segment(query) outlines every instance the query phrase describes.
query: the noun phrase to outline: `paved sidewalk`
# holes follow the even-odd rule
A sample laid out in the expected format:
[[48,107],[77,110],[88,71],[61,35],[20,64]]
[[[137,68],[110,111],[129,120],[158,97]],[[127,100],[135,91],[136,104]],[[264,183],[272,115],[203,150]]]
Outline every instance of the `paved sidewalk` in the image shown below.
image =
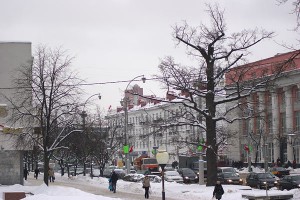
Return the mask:
[[[74,188],[79,189],[85,192],[91,193],[96,195],[100,195],[115,198],[119,198],[123,200],[139,200],[144,199],[144,194],[139,194],[129,193],[121,191],[118,191],[115,193],[110,192],[109,190],[104,188],[98,187],[94,185],[87,185],[81,184],[78,182],[67,182],[61,181],[57,178],[54,183],[50,182],[49,183],[50,188],[52,185],[59,186],[71,187]],[[40,175],[37,180],[34,178],[32,173],[31,172],[24,185],[27,186],[37,186],[42,185],[43,181],[42,182],[43,176],[44,175]],[[152,196],[150,195],[149,199],[156,200],[160,200],[163,198],[160,196]],[[167,199],[170,200],[177,200],[168,197]]]

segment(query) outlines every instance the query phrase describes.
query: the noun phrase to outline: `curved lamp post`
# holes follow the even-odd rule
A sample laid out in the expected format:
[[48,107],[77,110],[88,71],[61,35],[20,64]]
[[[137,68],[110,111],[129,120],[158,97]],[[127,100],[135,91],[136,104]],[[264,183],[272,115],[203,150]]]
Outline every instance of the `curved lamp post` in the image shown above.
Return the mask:
[[[96,93],[98,94],[94,94],[87,98],[83,105],[84,106],[82,112],[81,111],[80,115],[82,118],[82,124],[83,134],[85,131],[85,127],[86,123],[85,119],[87,116],[87,114],[85,110],[85,107],[88,101],[89,100],[93,97],[97,95],[99,100],[101,100],[101,96],[100,93]],[[85,177],[86,173],[86,166],[84,161],[84,170],[83,174]],[[92,172],[93,174],[92,169],[93,171],[92,166],[92,160],[91,162],[91,172],[90,176],[92,177]],[[85,144],[85,136],[84,138],[84,146]]]
[[144,84],[146,80],[147,79],[143,76],[145,75],[141,75],[137,76],[131,80],[129,82],[127,86],[126,87],[125,92],[125,96],[120,102],[123,107],[125,116],[124,133],[125,140],[123,149],[125,154],[125,161],[126,171],[128,175],[130,171],[129,155],[128,148],[129,150],[128,141],[128,133],[127,135],[128,129],[128,106],[129,100],[127,96],[126,95],[128,88],[131,83],[138,78],[142,78],[140,79],[142,80]]
[[161,172],[162,180],[162,200],[165,200],[165,196],[164,181],[164,169],[169,160],[169,155],[167,151],[163,150],[158,150],[158,154],[157,152],[156,157],[158,163],[162,170]]
[[100,93],[96,93],[98,94],[94,94],[87,98],[83,105],[84,105],[83,109],[80,115],[82,117],[83,127],[83,132],[85,129],[85,119],[87,116],[87,114],[85,110],[85,107],[88,101],[89,100],[93,97],[97,95],[98,95],[98,99],[101,100],[101,96]]

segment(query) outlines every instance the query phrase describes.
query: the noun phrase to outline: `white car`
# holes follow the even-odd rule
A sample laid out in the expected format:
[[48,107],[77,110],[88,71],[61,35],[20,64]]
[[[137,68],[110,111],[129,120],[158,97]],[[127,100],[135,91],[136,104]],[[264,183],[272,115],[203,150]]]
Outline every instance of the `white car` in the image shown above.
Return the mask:
[[183,183],[183,179],[177,171],[166,171],[164,174],[164,179],[169,182],[174,182],[174,181],[178,183]]

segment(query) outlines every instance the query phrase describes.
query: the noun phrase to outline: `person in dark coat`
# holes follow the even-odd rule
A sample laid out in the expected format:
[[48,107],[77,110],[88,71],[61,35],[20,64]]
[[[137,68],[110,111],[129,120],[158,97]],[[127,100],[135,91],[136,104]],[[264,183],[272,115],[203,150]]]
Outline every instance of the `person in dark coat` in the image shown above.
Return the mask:
[[296,169],[297,164],[296,161],[297,160],[293,160],[293,164],[291,165],[293,165],[293,169]]
[[37,180],[38,176],[39,172],[40,172],[38,168],[36,168],[34,172],[34,176]]
[[222,186],[220,182],[221,181],[217,181],[217,182],[214,189],[213,193],[213,197],[214,197],[218,200],[220,200],[221,199],[223,194],[224,194],[224,191]]
[[116,185],[118,180],[118,176],[115,171],[113,171],[111,177],[111,181],[113,189],[113,192],[116,193]]
[[23,172],[25,180],[27,180],[27,175],[28,177],[29,173],[26,167],[24,168],[24,172]]

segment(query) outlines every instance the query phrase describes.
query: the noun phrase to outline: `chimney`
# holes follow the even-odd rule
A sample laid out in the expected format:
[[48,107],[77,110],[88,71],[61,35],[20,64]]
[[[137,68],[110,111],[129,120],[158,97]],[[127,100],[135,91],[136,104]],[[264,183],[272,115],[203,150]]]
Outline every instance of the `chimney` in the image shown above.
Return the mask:
[[175,93],[170,91],[168,91],[166,95],[166,99],[170,101],[174,100],[176,97]]

